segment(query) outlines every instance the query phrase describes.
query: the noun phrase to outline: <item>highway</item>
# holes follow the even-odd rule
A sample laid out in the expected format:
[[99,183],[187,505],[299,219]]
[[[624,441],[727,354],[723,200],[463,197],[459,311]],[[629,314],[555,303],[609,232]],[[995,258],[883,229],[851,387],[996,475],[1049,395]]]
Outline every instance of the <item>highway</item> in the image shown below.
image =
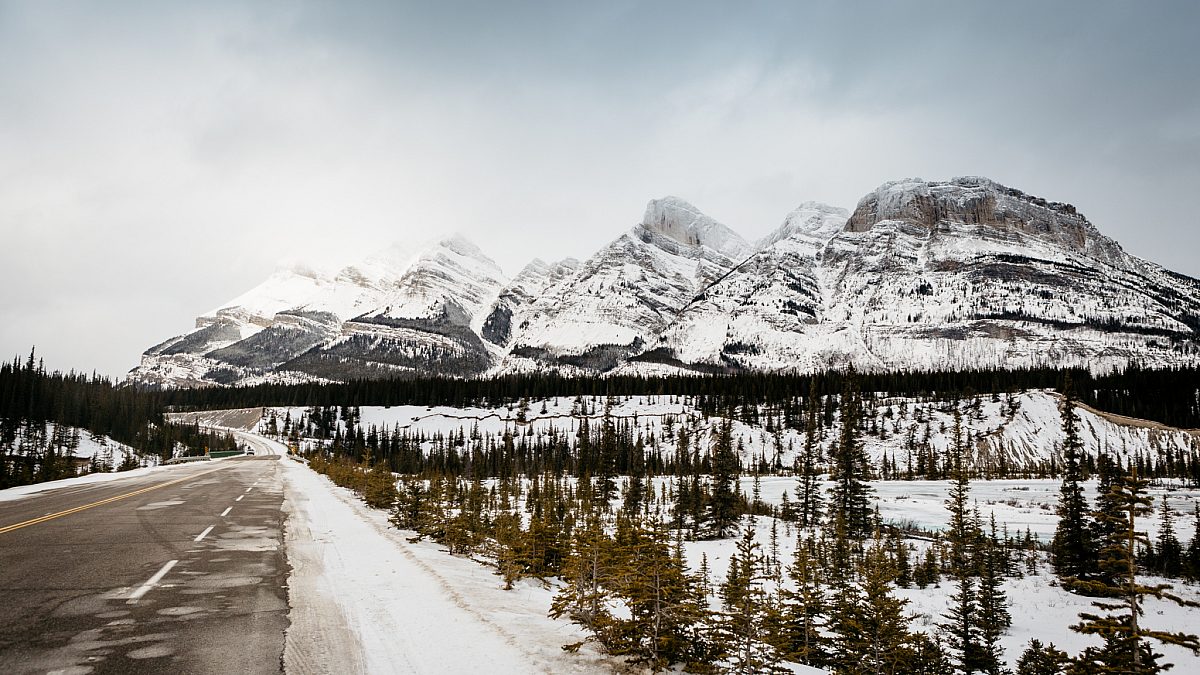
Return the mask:
[[[279,455],[258,455],[163,468],[142,476],[63,488],[0,503],[0,673],[279,673],[288,622],[287,583],[289,568],[282,539],[285,519]],[[255,442],[259,452],[273,451],[269,443]]]

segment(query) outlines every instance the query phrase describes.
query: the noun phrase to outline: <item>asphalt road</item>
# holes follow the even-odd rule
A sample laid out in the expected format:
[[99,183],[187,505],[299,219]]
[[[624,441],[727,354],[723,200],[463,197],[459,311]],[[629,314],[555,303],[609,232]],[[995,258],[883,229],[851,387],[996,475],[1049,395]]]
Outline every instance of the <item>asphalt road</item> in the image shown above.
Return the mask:
[[165,468],[145,476],[59,489],[0,504],[0,673],[280,673],[288,610],[286,585],[289,569],[282,540],[284,528],[283,491],[279,456],[256,456]]

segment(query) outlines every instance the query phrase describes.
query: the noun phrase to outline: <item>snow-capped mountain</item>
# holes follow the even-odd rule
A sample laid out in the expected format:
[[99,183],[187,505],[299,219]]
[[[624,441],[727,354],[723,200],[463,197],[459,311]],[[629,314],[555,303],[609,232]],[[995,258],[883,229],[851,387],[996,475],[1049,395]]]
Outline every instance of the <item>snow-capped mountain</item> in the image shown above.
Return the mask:
[[258,287],[198,319],[194,330],[151,348],[129,378],[143,384],[176,386],[435,374],[475,375],[549,368],[580,373],[669,371],[816,370],[853,364],[861,369],[994,367],[1080,365],[1103,371],[1129,364],[1166,365],[1200,362],[1200,282],[1129,255],[1068,204],[1047,201],[982,178],[958,178],[947,181],[902,180],[885,184],[863,198],[853,212],[809,201],[788,215],[777,231],[753,244],[675,196],[649,202],[641,222],[585,261],[532,262],[510,280],[482,251],[461,237],[447,238],[411,255],[396,249],[330,274],[297,265],[282,268]]
[[843,357],[867,367],[943,367],[1049,365],[1074,364],[1105,371],[1132,362],[1167,364],[1196,358],[1200,324],[1200,283],[1129,255],[1068,204],[1049,202],[981,178],[961,178],[946,182],[902,181],[885,184],[862,200],[842,231],[833,237],[822,252],[821,272],[826,300],[821,332],[831,340],[821,353],[825,360]]
[[679,312],[703,290],[735,267],[753,248],[730,229],[708,217],[680,198],[670,197],[649,202],[641,222],[584,262],[574,274],[546,290],[531,306],[524,320],[513,329],[514,334],[504,368],[523,369],[535,365],[566,366],[591,370],[608,370],[656,346],[659,334],[678,316]]
[[449,372],[473,374],[490,368],[492,359],[476,333],[507,279],[497,265],[465,238],[455,236],[436,242],[413,256],[396,247],[329,275],[298,265],[282,268],[254,289],[197,320],[196,329],[154,347],[143,354],[142,363],[130,373],[130,380],[145,384],[175,386],[387,376],[420,370],[428,363],[438,363]]
[[781,362],[792,361],[810,340],[809,333],[823,312],[823,297],[819,279],[819,255],[826,242],[844,227],[849,214],[844,209],[808,202],[790,213],[780,228],[760,242],[758,251],[692,300],[671,323],[664,333],[658,352],[643,355],[643,359],[659,358],[682,364],[778,369]]
[[865,197],[841,227],[846,212],[810,205],[793,214],[753,257],[711,287],[683,312],[665,336],[662,355],[677,363],[718,365],[727,368],[815,370],[852,364],[861,369],[1008,367],[1071,364],[1105,371],[1133,362],[1161,365],[1196,360],[1200,323],[1200,283],[1131,256],[1067,204],[1048,202],[983,178],[960,178],[942,182],[910,180],[887,183]]

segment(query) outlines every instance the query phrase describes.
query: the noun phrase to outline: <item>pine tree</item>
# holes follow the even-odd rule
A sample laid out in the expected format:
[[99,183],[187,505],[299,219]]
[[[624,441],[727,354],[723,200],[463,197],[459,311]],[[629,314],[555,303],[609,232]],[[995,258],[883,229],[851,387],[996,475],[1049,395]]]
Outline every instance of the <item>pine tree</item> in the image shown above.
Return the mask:
[[831,497],[829,506],[830,514],[834,520],[842,519],[849,539],[861,540],[867,537],[872,530],[870,501],[871,489],[867,482],[870,478],[870,465],[860,440],[861,402],[854,375],[847,376],[842,395],[841,430],[837,447],[834,451],[833,476],[834,484],[830,491]]
[[1157,663],[1159,656],[1152,651],[1148,639],[1184,647],[1200,656],[1200,639],[1193,635],[1149,629],[1141,625],[1143,599],[1149,597],[1171,601],[1181,605],[1195,605],[1169,593],[1170,585],[1145,586],[1137,581],[1136,549],[1139,543],[1148,543],[1145,535],[1137,530],[1137,517],[1150,513],[1152,501],[1145,493],[1148,482],[1137,477],[1136,467],[1132,474],[1120,477],[1110,488],[1112,501],[1118,504],[1123,515],[1121,525],[1103,546],[1099,566],[1119,580],[1113,585],[1093,580],[1073,580],[1071,585],[1092,595],[1106,598],[1092,603],[1108,613],[1103,615],[1084,612],[1080,614],[1081,622],[1071,627],[1077,632],[1102,636],[1105,641],[1104,646],[1090,648],[1079,657],[1080,669],[1095,667],[1101,672],[1124,673],[1156,673],[1167,668]]
[[903,611],[907,601],[895,597],[892,593],[895,575],[885,541],[877,537],[866,553],[859,571],[859,579],[835,596],[830,621],[832,636],[833,665],[836,672],[851,675],[895,675],[913,672],[917,656],[914,650],[914,639],[908,628],[908,620]]
[[[367,475],[363,491],[363,498],[367,505],[373,508],[390,509],[395,505],[399,494],[396,487],[396,479],[386,462],[380,461],[373,465]],[[368,464],[370,460],[369,454],[366,458]]]
[[719,589],[724,609],[720,617],[717,644],[718,648],[730,665],[730,673],[760,673],[783,672],[778,666],[778,654],[767,642],[766,626],[768,615],[768,596],[764,584],[770,577],[766,570],[766,561],[755,538],[755,527],[752,521],[744,529],[735,553],[731,556],[727,577]]
[[1026,649],[1022,654],[1017,663],[1017,675],[1065,675],[1071,661],[1066,653],[1056,648],[1052,643],[1044,645],[1037,639],[1032,639]]
[[816,378],[811,378],[805,421],[805,435],[803,448],[799,463],[799,484],[796,488],[798,507],[798,522],[801,528],[811,528],[819,523],[822,509],[820,483],[820,452],[818,419],[819,411],[819,398]]
[[990,535],[982,539],[982,550],[978,551],[979,585],[977,596],[978,616],[976,621],[979,631],[979,666],[981,671],[990,675],[998,675],[1004,671],[1004,654],[1000,639],[1011,628],[1012,620],[1008,607],[1007,597],[1002,588],[1005,563],[1002,545],[996,534],[994,513],[991,520]]
[[[612,542],[604,533],[598,520],[592,516],[586,524],[575,531],[570,552],[563,564],[562,577],[565,584],[554,597],[549,614],[552,618],[560,618],[565,615],[591,633],[591,637],[597,639],[603,644],[609,641],[614,621],[609,605],[611,594],[606,585],[608,583]],[[574,643],[563,648],[571,651],[578,649],[582,643]]]
[[965,464],[961,414],[957,407],[954,412],[954,442],[951,451],[953,482],[945,503],[950,516],[949,524],[945,535],[949,550],[949,571],[956,585],[942,628],[950,651],[953,655],[957,672],[972,673],[983,670],[983,652],[978,622],[979,608],[975,578],[977,570],[974,557],[979,535],[973,521],[969,507],[969,478]]
[[[1113,482],[1120,478],[1120,471],[1107,452],[1102,452],[1097,459],[1097,468],[1098,480],[1095,507],[1091,514],[1090,535],[1097,546],[1101,546],[1122,529],[1123,517],[1122,507],[1115,499],[1115,494],[1112,490]],[[1100,565],[1097,559],[1097,564],[1090,574],[1090,578],[1110,585],[1116,583],[1117,579]]]
[[688,663],[703,652],[697,627],[704,614],[695,581],[686,575],[681,552],[678,556],[671,551],[669,533],[661,521],[653,520],[647,525],[634,521],[628,521],[609,576],[614,599],[625,607],[629,618],[614,618],[606,647],[611,654],[632,656],[634,661],[647,663],[653,670],[658,671],[676,663]]
[[826,662],[826,640],[823,632],[827,607],[819,561],[812,556],[815,543],[811,538],[807,541],[797,541],[791,564],[787,567],[787,574],[794,588],[781,588],[781,628],[778,632],[779,639],[773,643],[785,660],[812,666],[823,666]]
[[1089,525],[1087,518],[1089,511],[1082,485],[1081,455],[1083,448],[1078,429],[1074,391],[1069,376],[1063,390],[1064,400],[1061,407],[1062,427],[1064,435],[1063,449],[1063,475],[1057,511],[1058,521],[1051,547],[1053,564],[1056,574],[1061,578],[1083,578],[1096,570],[1095,543],[1090,536],[1094,530]]
[[712,491],[707,504],[706,516],[710,535],[716,538],[725,538],[739,517],[738,496],[734,491],[734,486],[739,474],[739,462],[732,445],[732,423],[724,422],[717,432],[712,451]]
[[611,412],[611,405],[606,405],[604,417],[602,423],[602,430],[600,438],[600,446],[599,465],[597,474],[600,479],[599,489],[602,500],[607,504],[616,496],[617,488],[616,484],[618,448],[617,435]]
[[1185,562],[1185,566],[1187,577],[1193,581],[1200,580],[1200,504],[1194,504],[1194,532],[1186,553]]
[[1183,569],[1183,549],[1175,532],[1174,521],[1174,515],[1168,504],[1167,496],[1163,494],[1161,503],[1159,532],[1154,550],[1154,561],[1153,570],[1162,576],[1171,577],[1178,577],[1182,575]]

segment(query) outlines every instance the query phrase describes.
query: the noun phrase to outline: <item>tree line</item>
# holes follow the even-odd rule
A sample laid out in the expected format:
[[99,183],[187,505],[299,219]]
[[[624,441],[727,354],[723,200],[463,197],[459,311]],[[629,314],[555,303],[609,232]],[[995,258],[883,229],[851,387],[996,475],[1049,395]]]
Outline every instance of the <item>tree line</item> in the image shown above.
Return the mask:
[[741,405],[749,402],[778,403],[809,391],[815,381],[817,395],[838,395],[847,376],[853,377],[861,391],[884,392],[902,396],[928,396],[938,394],[952,397],[1057,388],[1067,376],[1073,380],[1079,401],[1110,412],[1184,428],[1200,428],[1200,367],[1153,369],[1135,367],[1099,376],[1082,369],[1013,369],[855,373],[834,370],[815,374],[757,373],[652,376],[630,375],[572,377],[546,372],[479,378],[426,377],[346,381],[342,383],[266,384],[246,387],[183,389],[163,391],[167,403],[179,409],[211,409],[268,406],[346,406],[443,405],[456,407],[508,405],[523,399],[584,396],[675,395],[693,396],[727,405]]
[[[16,357],[10,362],[0,363],[0,488],[59,479],[74,475],[81,469],[70,460],[80,441],[77,429],[107,437],[134,448],[139,454],[169,458],[178,450],[192,454],[203,453],[205,448],[232,449],[237,445],[227,437],[202,430],[198,426],[167,423],[162,416],[167,404],[162,392],[149,392],[115,385],[111,380],[93,374],[48,372],[34,350],[25,358]],[[82,469],[86,470],[129,469],[139,465],[128,458],[118,467],[105,467],[99,457]]]

